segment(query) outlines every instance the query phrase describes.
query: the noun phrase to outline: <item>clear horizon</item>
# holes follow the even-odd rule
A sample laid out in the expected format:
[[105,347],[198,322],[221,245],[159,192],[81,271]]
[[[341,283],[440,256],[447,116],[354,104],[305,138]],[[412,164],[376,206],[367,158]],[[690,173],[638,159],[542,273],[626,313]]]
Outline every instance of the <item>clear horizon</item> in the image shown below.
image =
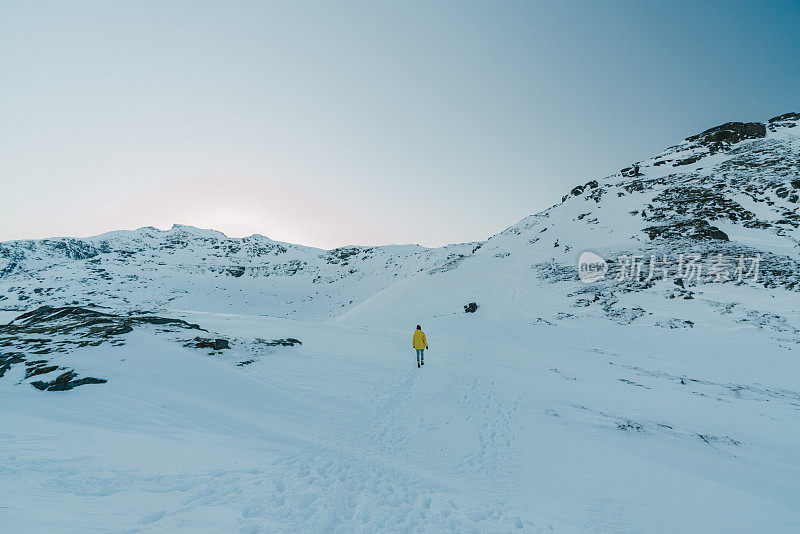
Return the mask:
[[0,215],[0,241],[61,236],[91,236],[109,231],[150,226],[167,229],[175,223],[218,230],[234,238],[259,233],[275,240],[329,249],[345,245],[418,244],[429,246],[482,240],[555,203],[575,185],[610,174],[705,129],[730,121],[759,121],[800,108],[796,90],[800,85],[800,2],[721,2],[657,2],[410,3],[163,3],[46,2],[0,3],[0,67],[6,75],[0,81],[0,183],[5,197]]

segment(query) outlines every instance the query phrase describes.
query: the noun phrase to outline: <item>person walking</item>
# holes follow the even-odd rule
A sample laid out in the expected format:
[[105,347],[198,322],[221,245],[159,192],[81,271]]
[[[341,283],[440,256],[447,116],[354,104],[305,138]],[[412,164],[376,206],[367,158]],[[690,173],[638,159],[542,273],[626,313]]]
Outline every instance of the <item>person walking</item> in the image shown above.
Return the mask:
[[424,365],[424,349],[428,349],[428,346],[425,334],[421,329],[421,325],[417,325],[416,330],[413,335],[412,342],[412,346],[416,351],[417,360],[417,364],[418,368],[422,365]]

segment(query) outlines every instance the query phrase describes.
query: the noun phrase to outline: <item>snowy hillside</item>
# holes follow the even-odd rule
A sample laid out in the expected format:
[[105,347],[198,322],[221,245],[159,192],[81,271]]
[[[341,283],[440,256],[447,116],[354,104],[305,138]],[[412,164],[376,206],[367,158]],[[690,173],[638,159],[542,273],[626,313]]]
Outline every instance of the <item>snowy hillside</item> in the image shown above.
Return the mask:
[[[19,241],[0,243],[0,421],[0,530],[4,532],[554,532],[797,532],[800,528],[800,269],[800,114],[787,114],[762,123],[729,123],[690,137],[653,158],[626,165],[619,173],[575,187],[557,204],[482,242],[428,249],[417,246],[348,247],[327,251],[279,242],[258,235],[240,239],[190,227],[113,232],[94,237]],[[419,370],[410,347],[412,329],[421,323],[431,345]],[[580,280],[579,259],[588,257],[606,273],[587,283]]]
[[4,287],[0,303],[5,309],[28,309],[39,303],[49,303],[154,309],[185,307],[309,318],[330,316],[401,278],[422,271],[452,269],[475,245],[453,245],[434,250],[417,246],[345,247],[328,251],[273,241],[259,234],[236,240],[219,232],[175,224],[171,230],[163,231],[153,228],[113,232],[85,239],[65,238],[0,243],[0,278]]
[[[734,324],[749,323],[772,330],[778,339],[798,340],[796,296],[800,288],[800,114],[787,114],[763,124],[730,123],[689,138],[654,158],[630,165],[618,174],[575,187],[558,205],[524,220],[488,240],[453,271],[434,276],[418,276],[404,280],[344,314],[343,320],[366,324],[382,324],[390,312],[391,323],[444,316],[458,311],[461,304],[478,300],[484,314],[507,326],[520,324],[523,336],[529,326],[601,316],[617,323],[683,328],[692,326],[683,320],[719,317]],[[609,270],[605,279],[591,285],[579,282],[577,267],[580,253],[591,250],[607,260]],[[429,293],[433,298],[419,299]]]

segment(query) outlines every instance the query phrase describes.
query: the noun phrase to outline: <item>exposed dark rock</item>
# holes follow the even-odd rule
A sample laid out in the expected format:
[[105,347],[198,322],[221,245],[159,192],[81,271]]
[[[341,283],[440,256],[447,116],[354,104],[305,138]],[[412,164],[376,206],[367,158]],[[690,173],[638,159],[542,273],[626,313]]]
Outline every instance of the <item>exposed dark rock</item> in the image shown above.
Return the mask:
[[625,168],[620,171],[622,176],[630,178],[638,177],[644,175],[640,171],[640,166],[637,164],[632,165],[632,166]]
[[25,374],[25,379],[42,374],[46,374],[59,369],[59,366],[36,365],[32,365],[30,361],[26,364],[28,367]]
[[464,305],[464,309],[465,313],[473,313],[477,310],[479,306],[474,302],[472,302],[467,305]]
[[[692,164],[707,156],[723,151],[733,150],[735,144],[748,139],[757,139],[765,137],[767,128],[765,124],[755,122],[749,123],[731,122],[707,130],[699,134],[686,138],[684,142],[667,150],[660,158],[672,153],[681,158],[678,154],[683,153],[683,157],[671,164],[675,167]],[[660,165],[672,160],[660,160],[653,165]],[[692,153],[686,154],[689,150]]]
[[42,241],[42,245],[71,259],[78,260],[92,258],[96,256],[101,252],[97,248],[86,242],[78,239],[70,238],[62,238],[60,239],[46,239]]
[[90,377],[74,380],[77,375],[74,371],[69,371],[58,376],[54,381],[47,382],[39,381],[32,382],[31,385],[37,389],[44,391],[63,391],[70,390],[76,387],[89,384],[99,384],[106,383],[108,380]]
[[781,122],[790,120],[795,121],[800,121],[800,113],[793,112],[789,112],[769,119],[768,122],[770,123]]
[[[576,186],[571,190],[570,194],[562,196],[562,202],[567,201],[565,200],[571,196],[579,196],[584,193],[598,188],[599,184],[597,180],[591,180],[585,184]],[[599,199],[599,195],[602,194],[602,191],[596,191],[592,194],[596,201]]]
[[715,442],[719,442],[730,445],[737,446],[741,443],[727,436],[720,437],[718,436],[698,433],[697,435],[699,439],[710,445],[714,444]]
[[262,338],[256,338],[255,341],[261,345],[272,346],[287,346],[302,345],[302,342],[300,340],[293,338],[286,338],[270,340],[260,339]]
[[734,144],[747,139],[755,139],[764,137],[766,134],[766,128],[765,124],[757,122],[746,123],[738,122],[730,122],[725,124],[709,129],[699,134],[687,138],[687,141],[694,141],[704,145],[718,145],[722,143]]
[[740,221],[751,221],[759,227],[769,226],[758,221],[754,213],[746,209],[738,203],[728,198],[722,193],[710,188],[692,186],[669,187],[653,198],[653,204],[647,216],[647,221],[658,222],[668,220],[676,216],[698,218],[711,220],[725,218],[735,222]]
[[42,306],[34,310],[20,315],[7,325],[0,325],[0,335],[22,331],[29,333],[35,332],[42,333],[69,333],[79,329],[87,330],[86,335],[109,337],[123,334],[132,331],[132,326],[138,324],[170,325],[182,328],[203,330],[196,324],[192,324],[182,320],[152,316],[131,316],[111,314],[76,306],[56,307]]
[[325,255],[321,255],[320,257],[327,260],[327,263],[332,264],[338,264],[344,262],[345,265],[349,259],[361,253],[369,253],[373,251],[373,247],[364,248],[352,246],[354,247],[341,247],[330,251]]
[[23,363],[25,362],[24,353],[7,353],[5,354],[0,354],[0,378],[2,378],[6,372],[10,369],[12,365]]
[[692,164],[700,160],[704,156],[700,155],[695,155],[688,157],[678,161],[672,165],[675,167]]
[[769,119],[768,126],[771,131],[776,131],[778,127],[787,128],[792,128],[797,127],[800,122],[800,113],[791,112]]
[[217,350],[230,349],[228,340],[219,338],[214,339],[210,338],[195,337],[193,341],[188,342],[184,346],[196,348],[207,348]]
[[625,431],[634,430],[638,432],[644,432],[644,429],[642,425],[635,421],[630,420],[621,421],[617,422],[617,429]]
[[663,238],[678,239],[682,238],[695,239],[711,239],[725,241],[729,240],[728,236],[721,230],[715,226],[710,225],[708,222],[702,219],[692,219],[659,226],[653,226],[642,229],[648,234],[650,239]]
[[[109,343],[116,345],[123,344],[118,337],[132,331],[134,326],[150,324],[173,330],[202,330],[199,326],[182,320],[146,315],[118,315],[76,306],[56,307],[42,306],[34,310],[21,314],[8,324],[0,325],[0,346],[16,348],[19,352],[0,354],[0,378],[15,364],[26,364],[25,379],[53,372],[59,369],[66,369],[43,359],[27,361],[26,355],[39,355],[54,352],[67,352],[72,349]],[[105,383],[106,379],[94,378],[76,378],[77,374],[74,370],[69,370],[51,382],[38,381],[30,383],[39,390],[61,391],[87,384]]]
[[226,270],[226,272],[232,276],[237,277],[241,277],[245,272],[245,267],[237,266],[235,267],[231,267]]
[[193,329],[205,331],[205,329],[201,328],[198,324],[190,323],[182,320],[155,316],[135,316],[129,317],[135,323],[141,324],[164,325],[174,326],[176,327],[188,329]]
[[462,261],[468,257],[467,255],[463,254],[449,254],[446,260],[442,263],[436,267],[427,272],[432,275],[441,273],[449,271],[455,269]]

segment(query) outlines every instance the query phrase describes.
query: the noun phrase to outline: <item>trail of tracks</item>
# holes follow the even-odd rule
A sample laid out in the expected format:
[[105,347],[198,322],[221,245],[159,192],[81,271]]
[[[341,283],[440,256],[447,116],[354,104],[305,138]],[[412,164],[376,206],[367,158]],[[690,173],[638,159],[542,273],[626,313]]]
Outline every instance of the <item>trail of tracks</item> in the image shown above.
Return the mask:
[[[327,529],[347,531],[360,528],[417,531],[439,529],[491,531],[539,530],[534,524],[510,509],[505,494],[504,478],[512,468],[505,462],[511,454],[514,440],[513,425],[517,402],[508,400],[495,387],[489,358],[473,350],[428,354],[427,364],[418,370],[409,355],[409,372],[398,382],[387,382],[375,387],[369,408],[360,413],[349,414],[348,421],[325,447],[315,445],[276,463],[274,479],[290,481],[291,489],[283,491],[292,498],[267,499],[277,506],[270,511],[262,507],[264,513]],[[477,478],[484,481],[477,494],[470,494],[470,487],[455,487],[454,482]]]

